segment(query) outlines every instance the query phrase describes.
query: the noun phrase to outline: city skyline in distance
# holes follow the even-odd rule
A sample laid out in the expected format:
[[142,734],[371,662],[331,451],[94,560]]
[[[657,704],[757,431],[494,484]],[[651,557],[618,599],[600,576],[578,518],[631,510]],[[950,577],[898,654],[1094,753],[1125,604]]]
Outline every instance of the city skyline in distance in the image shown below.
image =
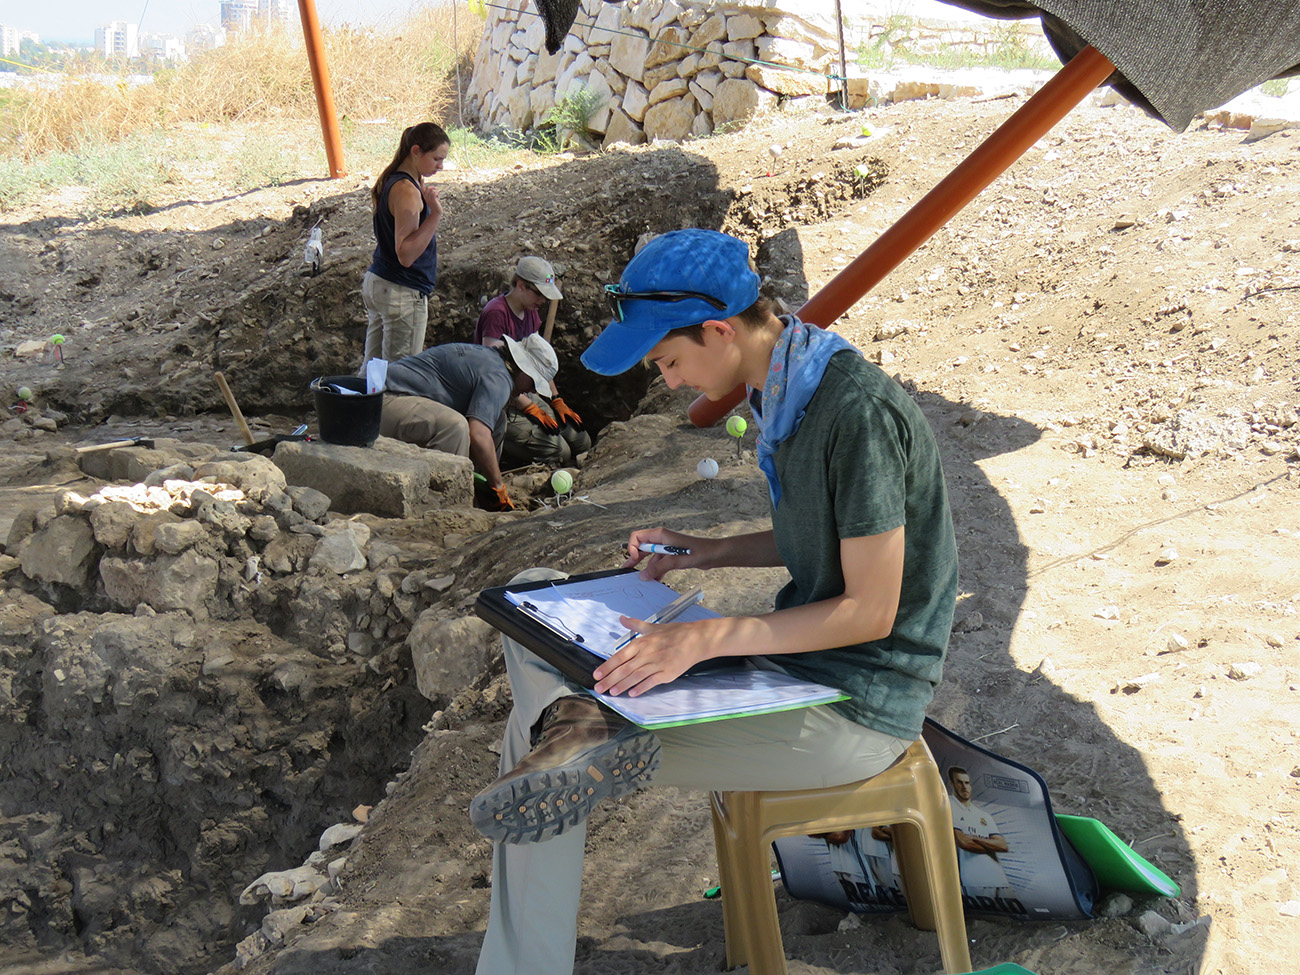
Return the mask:
[[[220,0],[60,0],[55,4],[35,5],[14,0],[0,0],[0,23],[19,30],[36,32],[44,43],[93,44],[96,27],[114,21],[138,24],[141,33],[184,35],[198,24],[220,25]],[[322,23],[332,26],[345,23],[372,27],[399,22],[410,13],[436,4],[414,0],[316,0],[316,8]],[[298,4],[293,0],[290,5],[296,23]]]

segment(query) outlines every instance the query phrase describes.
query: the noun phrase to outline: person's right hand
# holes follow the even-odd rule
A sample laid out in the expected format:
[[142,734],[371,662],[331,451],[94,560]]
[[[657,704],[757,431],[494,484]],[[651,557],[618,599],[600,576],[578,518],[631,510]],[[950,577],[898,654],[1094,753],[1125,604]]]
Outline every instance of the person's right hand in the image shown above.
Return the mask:
[[522,408],[523,414],[528,417],[531,421],[549,432],[555,432],[559,430],[559,423],[550,415],[543,410],[535,403],[530,402]]
[[[719,540],[687,535],[660,527],[647,529],[640,529],[632,533],[627,544],[627,559],[621,567],[625,569],[633,568],[648,559],[639,574],[642,579],[659,580],[670,571],[678,569],[712,567],[708,557]],[[691,555],[666,555],[646,553],[638,550],[641,543],[656,543],[683,547],[691,550]]]
[[424,203],[429,207],[430,213],[427,219],[440,218],[443,212],[443,208],[440,202],[438,189],[434,184],[426,182],[422,184],[421,193]]

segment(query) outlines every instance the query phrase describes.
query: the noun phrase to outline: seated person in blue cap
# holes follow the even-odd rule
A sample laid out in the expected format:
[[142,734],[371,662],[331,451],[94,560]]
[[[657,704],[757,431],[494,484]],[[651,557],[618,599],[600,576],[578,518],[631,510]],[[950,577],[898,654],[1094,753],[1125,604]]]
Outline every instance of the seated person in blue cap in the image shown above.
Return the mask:
[[[508,336],[500,349],[465,343],[451,343],[431,347],[387,365],[380,431],[383,436],[470,458],[476,471],[487,481],[480,501],[489,510],[513,510],[515,506],[506,490],[499,459],[506,432],[505,407],[512,396],[546,386],[557,372],[557,358],[551,346],[539,335],[530,335],[520,342]],[[560,445],[552,442],[547,449],[559,451]],[[552,434],[553,441],[560,442],[559,434]]]
[[564,975],[572,971],[586,818],[595,803],[650,783],[706,790],[784,790],[827,787],[868,778],[888,768],[918,737],[946,652],[958,581],[955,542],[937,445],[926,420],[908,394],[839,335],[771,312],[742,241],[718,232],[690,229],[652,239],[626,266],[619,284],[607,288],[614,318],[581,357],[585,365],[603,375],[619,375],[646,357],[673,388],[688,384],[716,401],[744,383],[759,431],[758,455],[772,501],[772,529],[723,539],[691,536],[663,527],[637,529],[628,538],[626,568],[642,563],[641,542],[686,546],[689,555],[651,555],[640,571],[652,579],[679,568],[785,566],[791,575],[769,614],[658,624],[625,618],[621,622],[641,635],[596,669],[597,691],[635,695],[671,681],[702,660],[731,656],[843,689],[850,699],[829,705],[650,731],[625,723],[513,640],[504,640],[514,702],[502,749],[502,776],[473,799],[470,812],[476,827],[495,842],[490,918],[477,969],[479,975]]

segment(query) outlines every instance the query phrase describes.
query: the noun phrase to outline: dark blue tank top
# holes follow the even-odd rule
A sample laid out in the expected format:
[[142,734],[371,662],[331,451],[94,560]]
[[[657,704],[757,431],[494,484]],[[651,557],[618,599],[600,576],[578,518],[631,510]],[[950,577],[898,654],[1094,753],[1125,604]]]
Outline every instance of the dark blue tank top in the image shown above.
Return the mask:
[[[396,182],[403,179],[408,180],[419,189],[419,184],[407,173],[397,172],[386,180],[373,216],[373,227],[377,244],[368,270],[387,281],[414,289],[426,297],[433,292],[436,281],[437,238],[435,234],[425,251],[408,267],[402,265],[397,257],[395,249],[395,221],[388,204],[389,193]],[[423,204],[419,220],[421,224],[429,213],[429,205]]]

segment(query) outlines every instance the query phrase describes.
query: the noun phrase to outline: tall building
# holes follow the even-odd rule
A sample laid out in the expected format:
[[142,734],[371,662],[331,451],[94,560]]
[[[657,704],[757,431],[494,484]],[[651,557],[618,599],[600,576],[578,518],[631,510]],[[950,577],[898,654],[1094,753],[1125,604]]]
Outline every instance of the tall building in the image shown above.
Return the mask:
[[186,46],[189,52],[195,52],[214,49],[223,46],[226,42],[226,32],[223,28],[207,24],[197,24],[186,34]]
[[7,25],[0,24],[0,57],[12,57],[20,53],[21,32]]
[[257,13],[260,20],[268,24],[289,24],[293,5],[290,0],[257,0]]
[[220,7],[220,19],[222,28],[229,32],[237,32],[247,30],[251,27],[258,12],[258,0],[221,0]]
[[140,51],[143,55],[155,57],[161,60],[174,62],[185,60],[186,56],[186,50],[185,43],[179,38],[174,35],[153,33],[142,33],[139,38]]
[[109,58],[121,57],[128,58],[140,57],[136,23],[122,21],[113,21],[95,28],[95,48],[98,53]]

